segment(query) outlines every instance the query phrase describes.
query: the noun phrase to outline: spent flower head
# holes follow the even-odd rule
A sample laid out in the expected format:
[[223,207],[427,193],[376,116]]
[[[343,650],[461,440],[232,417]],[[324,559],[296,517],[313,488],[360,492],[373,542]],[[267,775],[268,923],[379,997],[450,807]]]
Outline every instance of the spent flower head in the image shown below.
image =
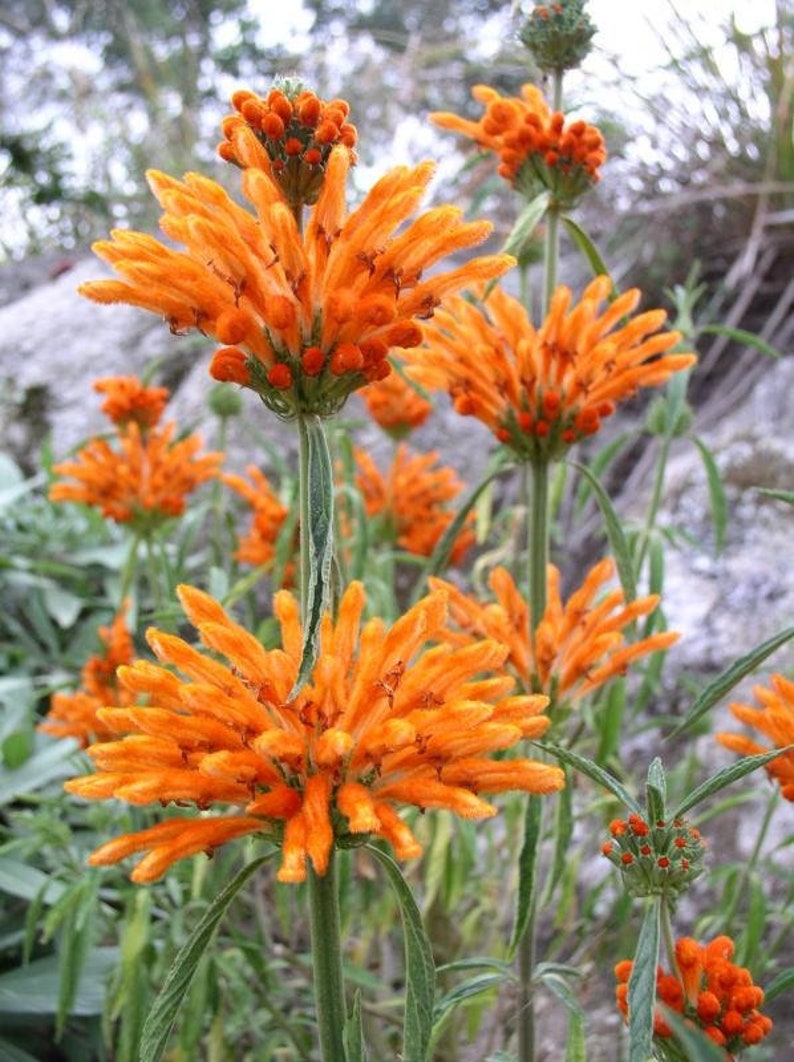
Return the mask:
[[[759,1043],[772,1029],[772,1020],[758,1011],[764,999],[764,991],[753,983],[750,971],[731,962],[735,949],[734,941],[728,936],[719,936],[704,945],[689,936],[678,939],[674,947],[674,965],[671,973],[658,967],[656,985],[656,999],[702,1031],[714,1044],[725,1050],[726,1062],[747,1047]],[[661,1056],[669,1062],[685,1062],[689,1056],[681,1053],[672,1040],[673,1032],[660,1007],[654,1011],[654,1037]],[[628,984],[633,968],[631,960],[623,960],[615,966],[617,1005],[628,1021]]]
[[528,83],[521,87],[521,97],[504,97],[494,89],[484,85],[475,86],[471,95],[486,108],[483,117],[476,122],[445,111],[431,114],[431,120],[440,127],[471,138],[479,145],[497,155],[499,159],[498,173],[529,200],[545,189],[551,193],[555,206],[565,209],[572,207],[590,187],[600,181],[600,169],[606,158],[606,150],[601,131],[582,120],[568,121],[561,111],[552,111],[538,87]]
[[561,74],[565,71],[578,67],[591,49],[591,42],[596,30],[595,24],[585,10],[587,0],[559,0],[549,4],[536,2],[519,32],[520,39],[530,52],[542,71]]
[[696,361],[695,354],[670,352],[682,337],[679,332],[662,330],[666,315],[662,309],[633,314],[641,296],[637,288],[625,292],[603,307],[612,290],[611,280],[603,275],[590,282],[577,303],[568,287],[556,287],[548,313],[537,330],[520,302],[496,287],[480,307],[456,295],[424,326],[425,344],[411,352],[409,374],[429,389],[448,390],[457,413],[478,417],[520,460],[551,460],[561,457],[573,444],[599,431],[603,419],[612,415],[618,403],[634,395],[639,388],[658,386]]
[[510,790],[547,793],[561,789],[565,778],[561,769],[526,758],[495,759],[490,757],[547,730],[544,696],[512,695],[514,681],[501,670],[507,650],[488,639],[458,649],[442,643],[447,601],[443,593],[431,593],[389,627],[377,616],[364,622],[365,594],[360,583],[351,583],[342,597],[337,620],[323,619],[319,653],[309,682],[293,695],[303,651],[298,601],[285,589],[275,596],[275,613],[281,628],[281,648],[268,651],[204,592],[181,586],[178,596],[205,649],[196,649],[177,636],[150,629],[146,637],[160,664],[142,661],[120,669],[119,680],[128,693],[147,697],[147,707],[108,707],[99,712],[103,723],[119,737],[88,749],[98,772],[67,782],[68,791],[90,800],[120,799],[136,805],[194,805],[202,814],[177,813],[154,826],[107,842],[89,858],[93,865],[112,864],[130,855],[144,853],[131,876],[138,882],[159,878],[177,859],[214,849],[232,838],[260,833],[282,849],[280,881],[304,881],[308,861],[323,876],[334,845],[362,843],[371,835],[390,842],[399,858],[416,857],[422,849],[396,807],[444,808],[470,819],[488,818],[496,812],[484,796]]

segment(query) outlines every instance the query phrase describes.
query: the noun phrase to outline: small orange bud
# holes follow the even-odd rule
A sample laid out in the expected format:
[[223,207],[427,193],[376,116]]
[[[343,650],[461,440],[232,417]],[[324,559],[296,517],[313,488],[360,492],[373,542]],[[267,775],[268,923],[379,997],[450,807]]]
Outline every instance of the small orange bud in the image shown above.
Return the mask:
[[212,377],[218,381],[236,383],[242,386],[250,386],[251,381],[249,371],[247,367],[248,357],[240,348],[226,346],[216,351],[212,359],[209,370]]
[[244,313],[235,309],[230,309],[223,312],[218,316],[215,327],[215,334],[221,343],[234,345],[243,342],[251,329],[251,319]]
[[313,346],[305,349],[301,357],[301,364],[303,373],[307,376],[312,377],[319,375],[324,369],[326,358],[324,353],[321,348],[317,346]]
[[292,386],[293,380],[292,372],[288,365],[281,363],[277,363],[268,371],[268,381],[271,386],[279,390],[287,390]]

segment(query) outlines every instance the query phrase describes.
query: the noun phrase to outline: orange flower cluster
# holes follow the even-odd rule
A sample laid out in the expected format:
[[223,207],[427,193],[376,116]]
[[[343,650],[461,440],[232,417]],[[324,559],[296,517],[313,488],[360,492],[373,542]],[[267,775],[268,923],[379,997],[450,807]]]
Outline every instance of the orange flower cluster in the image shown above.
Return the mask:
[[98,389],[108,396],[102,408],[117,425],[115,447],[105,438],[94,438],[79,451],[74,460],[61,462],[52,467],[57,476],[71,477],[76,482],[55,482],[48,495],[52,501],[72,501],[100,508],[104,516],[120,523],[128,523],[145,534],[167,519],[184,513],[187,496],[202,483],[217,476],[224,454],[218,453],[199,454],[203,442],[196,433],[175,441],[176,423],[159,424],[157,418],[162,411],[161,388],[136,387],[130,378],[121,378],[117,386],[109,379],[101,380]]
[[215,379],[251,387],[280,417],[312,412],[324,416],[337,412],[350,392],[389,374],[388,350],[416,346],[422,338],[418,320],[429,317],[447,294],[505,273],[515,261],[508,255],[483,256],[446,271],[427,272],[446,256],[478,245],[493,228],[488,222],[466,222],[459,208],[441,205],[414,217],[433,173],[433,164],[394,168],[375,184],[358,208],[347,214],[345,188],[352,155],[341,143],[331,148],[310,220],[305,224],[271,171],[267,153],[243,120],[233,136],[235,159],[242,168],[242,190],[254,213],[236,203],[218,183],[192,173],[181,182],[157,171],[148,173],[150,185],[165,211],[160,224],[167,237],[187,250],[178,251],[145,234],[123,230],[93,247],[123,278],[82,284],[80,292],[100,303],[126,302],[164,316],[176,334],[194,328],[222,343],[209,369]]
[[[754,984],[749,971],[730,962],[735,950],[732,938],[721,936],[704,945],[691,938],[680,938],[675,945],[675,974],[665,973],[660,966],[657,976],[657,999],[670,1009],[682,1015],[703,1031],[708,1038],[727,1051],[726,1059],[746,1046],[759,1043],[772,1029],[772,1021],[757,1010],[764,1000],[763,990]],[[614,968],[618,984],[616,993],[619,1009],[628,1018],[628,983],[633,965],[630,960],[623,960]],[[672,1031],[659,1010],[654,1014],[654,1034],[659,1037],[671,1037]]]
[[368,411],[373,420],[394,439],[402,439],[426,421],[432,410],[432,404],[425,398],[397,371],[392,371],[389,375],[367,387],[362,394]]
[[342,145],[350,151],[351,161],[355,161],[356,128],[348,122],[349,104],[343,99],[324,101],[310,91],[302,90],[286,81],[263,97],[246,90],[237,91],[230,100],[237,114],[228,116],[222,123],[223,140],[217,151],[223,159],[241,166],[256,165],[270,173],[280,185],[289,203],[295,207],[315,203],[322,184],[324,168],[334,145]]
[[441,643],[446,621],[445,594],[431,593],[388,628],[378,617],[361,623],[366,602],[362,585],[353,582],[343,594],[336,623],[326,616],[311,681],[292,697],[303,651],[298,602],[288,591],[278,591],[273,607],[281,628],[281,649],[268,650],[228,616],[217,602],[196,588],[180,587],[180,600],[209,654],[173,635],[150,629],[146,638],[162,665],[141,661],[119,670],[119,682],[133,696],[146,695],[148,706],[103,708],[100,719],[119,739],[90,747],[98,773],[68,781],[67,790],[86,799],[121,799],[133,804],[193,804],[202,810],[231,805],[231,813],[171,817],[150,828],[110,840],[90,856],[92,865],[107,865],[136,853],[145,853],[131,876],[137,882],[153,881],[178,859],[212,849],[237,836],[261,833],[282,847],[281,881],[303,881],[308,860],[319,875],[325,874],[331,849],[343,835],[348,843],[374,835],[388,841],[401,859],[419,855],[420,846],[394,805],[448,809],[469,819],[487,818],[496,811],[482,796],[513,789],[548,794],[564,785],[561,769],[525,758],[494,760],[490,755],[546,731],[545,697],[512,695],[513,680],[501,671],[506,649],[490,640],[457,649]]
[[[763,745],[743,735],[720,732],[715,737],[723,746],[742,755],[763,754],[775,748],[785,748],[794,744],[794,683],[780,674],[772,674],[770,688],[755,686],[753,692],[762,707],[757,708],[733,702],[729,707],[734,716],[749,727],[759,732],[771,742],[771,746]],[[788,750],[766,765],[766,772],[780,785],[782,796],[789,801],[794,801],[794,751]]]
[[567,122],[564,114],[558,111],[552,112],[539,89],[530,83],[521,88],[521,97],[503,97],[494,89],[484,85],[474,86],[472,96],[486,107],[484,115],[476,122],[445,112],[431,113],[431,120],[440,127],[469,137],[499,157],[498,173],[527,197],[533,197],[544,188],[550,190],[558,206],[567,208],[575,204],[584,192],[600,179],[600,168],[606,158],[605,144],[600,131],[582,120]]
[[125,377],[107,377],[96,380],[93,386],[95,391],[106,396],[101,406],[101,410],[114,425],[121,428],[134,421],[144,431],[156,426],[161,419],[170,394],[166,387],[148,387],[136,376]]
[[[265,475],[256,466],[250,465],[245,469],[250,481],[236,474],[222,474],[222,481],[245,499],[253,510],[250,528],[246,535],[240,537],[234,556],[239,561],[256,566],[271,566],[276,558],[278,540],[289,515],[289,509],[281,501]],[[292,565],[288,564],[288,572],[292,572]]]
[[127,606],[126,601],[110,626],[101,626],[98,632],[105,649],[101,654],[90,657],[81,671],[81,689],[71,694],[59,692],[52,695],[48,714],[39,725],[38,730],[58,738],[76,737],[85,748],[93,741],[102,742],[114,736],[98,715],[98,710],[109,704],[128,705],[134,703],[136,697],[118,684],[115,671],[119,666],[131,663],[134,655],[132,638],[125,621]]
[[458,628],[455,640],[462,644],[479,637],[494,638],[509,648],[508,662],[527,689],[535,689],[549,696],[553,707],[592,692],[617,675],[623,674],[633,661],[652,652],[668,648],[680,636],[674,632],[658,632],[630,644],[625,641],[625,629],[636,620],[653,612],[659,603],[659,595],[648,595],[627,604],[621,589],[617,586],[602,593],[614,574],[614,562],[606,557],[592,568],[579,588],[563,604],[560,592],[560,573],[553,565],[548,567],[547,607],[532,640],[530,636],[530,617],[526,602],[508,570],[495,567],[488,580],[496,600],[485,605],[438,578],[430,578],[431,588],[444,590],[449,594],[451,614]]
[[693,353],[668,353],[682,339],[678,332],[660,331],[666,315],[661,309],[631,315],[641,297],[637,289],[623,293],[602,310],[601,306],[611,293],[610,277],[599,276],[588,285],[578,303],[571,305],[571,290],[561,285],[555,291],[548,315],[538,330],[533,327],[522,304],[496,287],[481,309],[461,297],[451,298],[431,323],[425,325],[425,346],[412,352],[409,373],[427,388],[448,390],[458,413],[476,416],[522,459],[547,460],[559,457],[569,446],[599,430],[602,420],[613,413],[617,403],[633,395],[638,388],[663,385],[673,373],[689,368],[697,359]]
[[[438,453],[412,454],[404,443],[397,447],[387,476],[382,476],[370,455],[358,447],[354,451],[358,469],[356,483],[362,495],[367,515],[379,522],[380,528],[379,538],[392,541],[407,552],[421,556],[430,556],[456,514],[447,507],[464,487],[451,467],[435,467],[439,457]],[[464,527],[456,538],[450,556],[452,563],[458,563],[475,539],[470,527]]]

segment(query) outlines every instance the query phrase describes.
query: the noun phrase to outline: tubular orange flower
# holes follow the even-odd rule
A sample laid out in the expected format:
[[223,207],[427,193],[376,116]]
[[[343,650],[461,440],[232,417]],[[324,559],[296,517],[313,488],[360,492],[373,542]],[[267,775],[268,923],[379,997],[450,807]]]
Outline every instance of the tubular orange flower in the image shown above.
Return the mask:
[[104,725],[97,713],[99,709],[111,703],[125,705],[134,703],[135,697],[118,684],[115,673],[119,666],[131,663],[134,655],[132,637],[127,627],[125,617],[128,606],[126,600],[110,626],[101,626],[98,632],[105,651],[88,659],[81,672],[81,689],[72,694],[58,692],[52,695],[48,714],[38,727],[40,731],[59,738],[74,737],[85,747],[93,741],[105,741],[116,735]]
[[[362,494],[367,515],[381,522],[383,536],[407,551],[422,556],[429,556],[456,515],[446,507],[460,492],[463,486],[454,471],[447,467],[434,468],[438,460],[438,453],[411,454],[404,443],[397,447],[390,469],[382,476],[370,455],[360,448],[355,448],[354,453],[358,468],[356,483]],[[474,542],[474,536],[469,527],[464,527],[456,539],[450,555],[453,563],[457,563]]]
[[422,276],[444,257],[479,244],[492,229],[488,222],[466,222],[458,208],[442,205],[414,217],[433,172],[433,164],[394,168],[379,180],[352,214],[345,207],[345,185],[351,162],[349,149],[338,143],[329,153],[318,196],[304,230],[301,212],[289,200],[271,172],[266,151],[243,121],[231,130],[235,161],[242,165],[242,191],[255,213],[237,204],[220,185],[194,173],[181,182],[157,171],[149,173],[149,182],[165,212],[160,224],[167,237],[187,250],[177,251],[142,233],[119,230],[93,247],[124,279],[90,282],[79,291],[100,303],[126,302],[163,315],[175,333],[194,328],[222,343],[209,370],[216,379],[250,386],[281,417],[310,412],[325,416],[339,409],[351,391],[389,374],[388,351],[421,343],[420,319],[428,318],[447,294],[504,273],[515,261],[508,255],[482,256],[458,267]]
[[[220,453],[199,454],[202,444],[200,436],[192,434],[174,442],[176,423],[170,422],[155,428],[142,427],[136,418],[119,421],[115,449],[105,438],[94,438],[78,452],[75,459],[53,465],[55,475],[73,478],[77,482],[55,482],[48,495],[52,501],[72,501],[100,508],[104,516],[121,523],[129,523],[144,533],[169,518],[181,515],[184,510],[187,496],[202,483],[216,476],[224,455]],[[103,407],[110,417],[122,416],[121,390],[114,391],[107,379],[99,389],[112,394]],[[139,408],[151,410],[156,407],[143,401]],[[130,386],[126,391],[131,395],[134,389]]]
[[366,599],[361,584],[352,583],[344,593],[336,623],[326,616],[312,680],[291,700],[300,662],[302,637],[296,599],[283,589],[274,598],[284,648],[268,651],[203,591],[180,587],[180,602],[212,657],[169,634],[150,629],[147,640],[163,666],[142,661],[120,669],[119,680],[131,694],[148,696],[149,706],[106,708],[100,713],[104,724],[123,738],[90,748],[98,772],[66,783],[68,791],[88,799],[118,798],[134,804],[166,803],[193,804],[203,810],[231,804],[233,811],[199,818],[172,817],[154,827],[109,841],[90,856],[92,865],[112,864],[133,853],[146,853],[133,871],[133,881],[157,879],[173,862],[245,834],[261,833],[282,847],[281,881],[303,881],[308,859],[322,876],[335,841],[373,834],[387,840],[401,859],[418,855],[421,848],[394,805],[446,808],[468,818],[486,818],[496,811],[482,796],[511,789],[547,793],[561,788],[564,778],[560,769],[528,759],[490,760],[490,754],[546,731],[545,697],[512,695],[513,680],[500,671],[506,650],[491,640],[457,648],[438,643],[446,622],[446,595],[434,592],[405,613],[389,630],[378,617],[361,624]]
[[409,383],[399,371],[393,371],[382,380],[372,384],[364,390],[363,397],[369,413],[378,425],[393,438],[399,439],[403,438],[426,421],[432,410],[432,404],[418,392],[417,388]]
[[118,427],[124,427],[131,422],[135,422],[143,432],[158,424],[169,398],[169,390],[164,387],[146,387],[136,375],[125,377],[108,377],[99,379],[94,382],[94,390],[106,396],[101,409],[110,421]]
[[[257,566],[270,566],[276,558],[278,540],[289,514],[289,509],[281,502],[266,476],[256,466],[250,465],[245,470],[251,482],[236,474],[222,474],[223,482],[245,498],[253,510],[252,519],[248,533],[240,538],[234,555],[239,561]],[[288,564],[288,572],[292,571],[292,565]]]
[[[727,1060],[746,1047],[760,1042],[772,1029],[772,1021],[757,1010],[765,998],[762,989],[754,985],[749,971],[730,962],[735,949],[731,937],[721,936],[704,945],[691,938],[680,938],[675,945],[675,974],[665,973],[660,966],[657,975],[657,997],[659,1001],[691,1022],[716,1044],[725,1049]],[[617,981],[616,996],[619,1009],[628,1019],[628,983],[633,967],[632,961],[623,960],[614,968]],[[654,1034],[660,1038],[670,1037],[672,1032],[661,1011],[657,1010],[654,1017]]]
[[522,459],[550,459],[560,456],[569,446],[599,430],[602,419],[612,414],[620,401],[634,394],[639,387],[658,386],[696,361],[694,353],[668,353],[682,339],[678,332],[660,331],[666,315],[661,309],[630,316],[641,296],[637,289],[623,293],[603,310],[599,309],[611,292],[611,280],[601,275],[587,286],[580,301],[571,307],[572,292],[562,285],[556,288],[547,318],[536,331],[520,303],[495,287],[481,310],[461,297],[453,297],[425,328],[425,347],[411,352],[409,374],[428,388],[448,390],[459,413],[478,417]]
[[298,83],[284,79],[264,97],[247,90],[236,92],[230,100],[237,113],[229,116],[222,123],[224,139],[218,149],[221,157],[244,168],[253,164],[264,169],[277,181],[289,203],[295,207],[314,204],[322,184],[324,169],[333,146],[340,144],[349,150],[351,162],[355,161],[356,128],[348,122],[349,104],[340,98],[324,102],[311,91],[303,90]]
[[[772,674],[771,679],[771,689],[758,685],[752,691],[762,707],[757,708],[733,702],[729,707],[732,713],[740,721],[769,739],[771,745],[763,745],[743,735],[721,732],[716,734],[716,740],[729,749],[742,755],[752,755],[765,753],[775,748],[784,748],[794,744],[794,683],[780,674]],[[766,765],[766,772],[780,785],[782,797],[794,802],[794,751],[788,750]]]
[[530,83],[521,87],[521,97],[503,97],[494,89],[484,85],[474,86],[472,96],[486,107],[484,115],[477,123],[446,112],[431,113],[431,120],[440,127],[469,137],[499,157],[498,174],[530,199],[544,189],[549,189],[558,207],[570,208],[589,187],[600,180],[600,168],[607,156],[604,141],[599,129],[580,120],[569,123],[562,112],[552,112],[539,89]]
[[533,650],[527,605],[507,569],[495,568],[488,579],[496,600],[488,604],[482,604],[453,586],[435,578],[428,580],[433,589],[443,589],[449,594],[451,615],[459,630],[454,639],[461,644],[478,637],[494,638],[509,648],[508,662],[527,689],[535,689],[549,696],[554,704],[574,700],[594,691],[616,675],[623,674],[633,661],[652,652],[670,647],[680,636],[674,632],[658,632],[630,644],[625,641],[624,630],[638,618],[652,614],[659,602],[659,595],[648,595],[627,604],[621,589],[616,586],[602,593],[614,573],[614,562],[606,557],[592,568],[581,585],[563,606],[560,593],[560,573],[554,566],[549,566],[546,611],[536,630]]

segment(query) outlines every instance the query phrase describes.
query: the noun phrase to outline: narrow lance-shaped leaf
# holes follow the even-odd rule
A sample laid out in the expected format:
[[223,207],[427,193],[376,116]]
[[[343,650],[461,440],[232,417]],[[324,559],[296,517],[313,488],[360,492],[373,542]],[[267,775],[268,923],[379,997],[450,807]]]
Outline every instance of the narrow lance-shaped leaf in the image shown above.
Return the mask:
[[661,760],[657,757],[650,764],[647,777],[646,788],[647,809],[648,819],[651,823],[664,820],[665,816],[666,792],[666,779]]
[[276,850],[246,865],[211,903],[179,952],[155,1000],[143,1029],[139,1062],[159,1062],[166,1048],[171,1028],[204,952],[227,909],[245,883],[266,861],[275,855]]
[[519,875],[513,929],[507,955],[513,956],[526,931],[531,917],[537,882],[537,865],[542,826],[542,806],[540,798],[534,794],[530,794],[527,802],[524,823],[524,835],[518,865]]
[[728,506],[727,499],[720,474],[711,452],[704,442],[699,438],[695,436],[694,441],[700,452],[706,473],[715,538],[715,549],[718,555],[724,547],[728,516]]
[[365,1062],[366,1056],[362,1023],[361,996],[360,991],[356,991],[351,1012],[346,1019],[343,1031],[343,1040],[345,1056],[344,1062]]
[[609,791],[631,812],[641,815],[643,810],[637,801],[621,783],[608,772],[592,761],[567,748],[543,742],[539,747],[549,754],[572,767]]
[[661,899],[655,898],[648,903],[639,936],[628,987],[629,1031],[630,1036],[629,1053],[629,1062],[647,1062],[654,1057],[653,1048],[653,1020],[656,992],[656,982],[660,937]]
[[681,1015],[663,1006],[664,1019],[673,1031],[674,1039],[684,1049],[687,1062],[725,1062],[726,1056],[725,1051],[708,1038],[700,1029],[689,1021],[685,1021]]
[[696,700],[685,719],[674,729],[669,737],[674,737],[695,723],[716,704],[745,677],[755,671],[765,659],[794,636],[794,627],[789,627],[770,638],[737,660],[703,690]]
[[386,852],[373,845],[366,846],[385,869],[399,906],[404,933],[406,968],[406,985],[403,1052],[401,1056],[404,1062],[426,1062],[431,1035],[435,986],[435,967],[432,952],[416,902],[397,864]]
[[794,746],[787,746],[765,753],[742,757],[742,759],[720,770],[690,793],[672,813],[672,817],[676,818],[684,815],[703,801],[729,785],[770,762],[785,752],[792,750]]
[[711,324],[699,327],[698,334],[705,333],[725,336],[734,341],[753,348],[773,359],[781,358],[781,352],[753,333],[745,330],[718,324]]
[[[561,218],[572,240],[588,262],[595,276],[604,275],[609,275],[609,270],[592,240],[582,227],[569,216],[562,214]],[[610,301],[617,297],[618,292],[613,286]]]
[[615,562],[617,573],[627,602],[633,601],[637,597],[634,569],[630,551],[622,525],[607,493],[596,476],[594,476],[588,467],[574,462],[574,466],[584,475],[589,482],[597,501],[603,517],[606,534]]
[[[545,189],[529,202],[519,214],[502,248],[502,253],[511,254],[520,260],[535,230],[547,212],[552,193]],[[487,284],[482,299],[486,299],[498,281],[494,279]]]
[[333,539],[334,489],[332,463],[322,420],[317,416],[305,416],[298,419],[301,463],[300,484],[301,602],[302,606],[303,641],[301,663],[295,685],[290,696],[294,696],[311,675],[318,651],[319,631],[323,615],[329,610],[331,601],[331,577],[334,545]]

